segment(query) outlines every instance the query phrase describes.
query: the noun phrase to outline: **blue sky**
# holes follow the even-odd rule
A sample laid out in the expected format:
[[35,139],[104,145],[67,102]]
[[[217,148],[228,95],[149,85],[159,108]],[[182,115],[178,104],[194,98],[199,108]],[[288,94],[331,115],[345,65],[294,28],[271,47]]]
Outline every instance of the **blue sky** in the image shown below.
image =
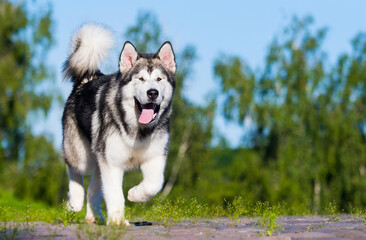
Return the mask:
[[[48,63],[56,71],[57,84],[66,99],[71,90],[71,84],[62,81],[60,70],[63,62],[66,59],[71,35],[82,24],[88,22],[101,23],[114,31],[119,44],[114,51],[105,68],[109,73],[117,70],[117,58],[125,39],[123,35],[127,28],[136,22],[137,15],[141,11],[150,11],[156,15],[165,35],[173,44],[176,51],[182,50],[186,45],[190,44],[196,47],[198,58],[193,68],[194,73],[186,82],[185,93],[194,103],[205,104],[208,94],[219,91],[213,73],[213,62],[221,53],[240,56],[254,69],[262,66],[268,46],[272,39],[282,31],[294,15],[301,17],[311,14],[315,21],[314,27],[328,27],[328,32],[323,48],[328,54],[329,62],[333,63],[339,54],[350,51],[350,41],[359,31],[366,31],[366,1],[360,0],[343,1],[327,0],[318,1],[314,0],[302,1],[298,0],[254,1],[199,1],[195,0],[175,1],[152,0],[148,1],[137,0],[133,1],[59,0],[51,2],[53,10],[55,47],[49,52]],[[62,135],[61,126],[62,107],[54,106],[47,120],[37,125],[35,129],[37,133],[52,133],[56,148],[60,148]],[[233,146],[237,146],[244,132],[243,128],[230,123],[226,123],[219,115],[215,121],[216,129],[224,133]]]

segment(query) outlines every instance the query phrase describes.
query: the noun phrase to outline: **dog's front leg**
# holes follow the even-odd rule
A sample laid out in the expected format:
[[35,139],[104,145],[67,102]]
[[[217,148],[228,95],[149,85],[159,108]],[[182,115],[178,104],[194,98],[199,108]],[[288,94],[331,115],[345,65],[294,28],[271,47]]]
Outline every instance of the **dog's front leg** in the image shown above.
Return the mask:
[[134,202],[144,202],[148,201],[151,197],[155,196],[161,189],[163,185],[164,179],[164,173],[166,158],[165,156],[159,156],[145,162],[140,166],[141,170],[143,174],[143,181],[138,185],[132,188],[128,192],[128,200]]
[[107,225],[129,225],[128,221],[124,217],[124,206],[125,202],[122,189],[123,174],[125,174],[121,168],[114,166],[112,166],[106,162],[99,162],[99,168],[100,166],[102,184],[103,194],[106,203],[107,211]]

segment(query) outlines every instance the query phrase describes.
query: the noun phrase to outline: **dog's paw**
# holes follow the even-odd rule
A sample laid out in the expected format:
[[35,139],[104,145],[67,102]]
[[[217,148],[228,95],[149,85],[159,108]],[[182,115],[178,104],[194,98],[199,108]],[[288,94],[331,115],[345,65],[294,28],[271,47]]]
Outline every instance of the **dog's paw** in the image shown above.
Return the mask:
[[110,225],[114,226],[112,225],[121,226],[126,226],[126,227],[130,226],[129,221],[124,219],[125,220],[120,220],[114,221],[116,220],[109,220],[108,218],[107,225],[111,226]]
[[115,211],[108,214],[107,226],[108,225],[127,226],[130,226],[129,221],[124,218],[124,211],[120,210],[121,211]]
[[143,190],[141,186],[136,186],[132,188],[128,191],[128,200],[132,202],[145,202],[150,199],[149,198],[149,197],[145,195]]
[[96,223],[103,225],[105,223],[105,219],[103,215],[101,214],[100,214],[96,217],[95,218],[94,214],[87,213],[86,218],[85,216],[85,220],[87,224]]
[[76,212],[80,212],[82,210],[83,206],[83,201],[71,201],[69,200],[66,204],[66,208],[70,211]]
[[96,220],[95,217],[88,217],[90,218],[86,218],[85,220],[87,224],[95,223]]
[[96,222],[101,224],[103,225],[105,221],[104,217],[100,208],[100,205],[98,204],[92,205],[91,202],[88,202],[86,206],[86,215],[85,220],[86,218],[86,223],[92,223]]
[[82,210],[84,203],[84,190],[83,186],[75,183],[70,184],[70,188],[68,194],[68,200],[66,204],[67,209],[71,211],[78,212]]

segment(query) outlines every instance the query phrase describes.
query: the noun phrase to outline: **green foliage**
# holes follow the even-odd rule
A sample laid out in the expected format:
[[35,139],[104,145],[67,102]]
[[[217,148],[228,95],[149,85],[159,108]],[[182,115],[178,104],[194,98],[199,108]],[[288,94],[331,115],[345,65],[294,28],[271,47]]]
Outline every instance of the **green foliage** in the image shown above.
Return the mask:
[[257,202],[255,205],[254,209],[256,217],[257,216],[259,216],[259,225],[266,230],[266,235],[271,236],[272,236],[275,230],[280,228],[280,226],[276,222],[277,217],[282,213],[287,210],[285,210],[283,205],[279,204],[275,205],[271,205],[267,202]]
[[64,225],[62,226],[67,226],[69,224],[78,223],[80,222],[78,218],[79,214],[75,212],[68,210],[66,206],[66,203],[63,203],[57,210],[57,217],[58,215],[57,221],[58,223],[62,223]]
[[36,2],[28,3],[15,3],[11,1],[0,0],[0,71],[1,75],[0,96],[0,181],[9,188],[15,188],[16,195],[27,198],[41,199],[51,204],[57,203],[64,197],[60,188],[64,183],[64,167],[60,165],[59,155],[54,148],[51,139],[44,136],[35,136],[32,131],[32,127],[39,116],[46,116],[50,109],[52,104],[59,100],[60,96],[53,83],[52,73],[46,63],[46,55],[53,43],[52,34],[53,25],[50,10],[31,12],[27,9],[32,5],[37,6]]
[[181,207],[182,205],[181,201],[179,200],[173,204],[170,200],[166,200],[163,204],[159,204],[153,205],[151,209],[148,212],[147,216],[146,216],[148,220],[152,220],[162,222],[163,226],[170,227],[174,225],[179,222],[184,220],[184,209]]
[[26,138],[26,142],[29,148],[25,155],[25,159],[32,159],[32,162],[25,162],[23,168],[27,170],[17,173],[17,180],[15,184],[15,194],[19,197],[23,197],[37,200],[41,200],[51,205],[55,205],[61,202],[65,199],[67,184],[67,177],[66,166],[61,160],[58,152],[55,151],[53,146],[44,136]]
[[[249,142],[246,155],[234,155],[242,164],[239,176],[246,181],[254,181],[254,188],[259,187],[263,190],[261,195],[255,193],[254,198],[263,198],[270,201],[284,201],[296,206],[304,203],[314,211],[324,208],[328,202],[335,200],[341,204],[341,208],[346,209],[349,203],[360,207],[366,203],[366,180],[365,175],[366,143],[365,118],[366,100],[366,34],[359,34],[352,42],[353,52],[349,54],[342,54],[333,66],[327,62],[326,53],[321,49],[326,35],[326,29],[313,30],[311,26],[313,21],[310,17],[302,19],[294,18],[283,34],[271,43],[264,68],[255,72],[241,59],[235,56],[221,56],[216,60],[214,70],[220,84],[223,98],[223,112],[227,119],[244,125],[244,120],[251,121],[250,133],[246,137]],[[258,170],[244,171],[253,163],[253,158]],[[250,174],[258,174],[258,178],[245,178]]]
[[75,223],[83,223],[85,215],[85,210],[81,212],[77,213],[71,212],[67,210],[64,203],[58,205],[54,207],[50,207],[50,206],[42,202],[36,202],[33,200],[21,200],[15,197],[12,193],[5,191],[0,191],[0,222],[5,224],[13,222],[20,222],[24,223],[37,222],[41,221],[43,222],[59,224],[59,223],[65,225]]
[[280,215],[287,215],[292,213],[283,204],[272,205],[267,202],[251,202],[241,196],[234,198],[232,201],[225,200],[225,206],[214,204],[210,205],[205,203],[201,203],[195,198],[188,200],[182,198],[178,198],[174,200],[164,199],[153,199],[149,204],[140,204],[126,209],[127,218],[129,217],[133,219],[146,220],[160,223],[164,226],[171,227],[180,222],[185,221],[190,221],[199,226],[200,221],[209,218],[216,218],[227,217],[232,220],[231,224],[234,226],[240,223],[240,218],[245,217],[259,217],[260,226],[267,229],[272,232],[279,227],[275,223],[276,218]]
[[338,212],[339,212],[337,203],[334,200],[333,202],[329,202],[327,207],[326,208],[326,213],[330,215],[329,220],[330,221],[335,222],[339,222],[340,220],[340,218],[338,216]]
[[248,212],[247,205],[246,207],[247,202],[244,202],[242,197],[235,197],[233,201],[231,202],[226,201],[226,205],[227,213],[228,217],[232,219],[232,225],[234,226],[240,222],[240,217],[250,214]]
[[137,19],[136,25],[129,27],[126,32],[126,36],[134,45],[139,51],[144,53],[148,53],[156,52],[159,48],[163,42],[162,41],[162,31],[157,19],[156,16],[149,12],[139,12]]

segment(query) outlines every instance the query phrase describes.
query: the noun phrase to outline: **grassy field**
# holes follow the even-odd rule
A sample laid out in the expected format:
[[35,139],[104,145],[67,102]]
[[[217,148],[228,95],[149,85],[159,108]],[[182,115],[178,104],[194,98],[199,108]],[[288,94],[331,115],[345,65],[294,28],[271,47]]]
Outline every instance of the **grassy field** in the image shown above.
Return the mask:
[[[276,229],[280,228],[276,221],[279,216],[302,216],[321,215],[328,216],[330,221],[339,221],[339,216],[346,213],[341,212],[336,203],[329,203],[328,207],[319,213],[313,213],[302,207],[295,209],[287,208],[285,203],[271,204],[267,202],[260,202],[250,203],[246,201],[244,197],[237,197],[232,202],[225,201],[224,206],[202,204],[195,199],[186,200],[182,199],[178,199],[174,201],[168,200],[162,200],[157,197],[149,202],[142,204],[136,204],[126,207],[126,217],[130,222],[145,221],[150,221],[163,226],[169,228],[181,222],[186,221],[199,225],[202,220],[222,218],[227,218],[232,226],[239,224],[242,217],[255,218],[259,227],[263,229],[267,235],[272,235]],[[14,227],[14,222],[23,226],[35,222],[41,222],[66,226],[74,224],[79,224],[79,228],[85,233],[98,231],[102,234],[106,228],[113,231],[113,226],[106,227],[99,224],[93,226],[93,230],[85,224],[84,218],[85,214],[85,209],[78,213],[70,212],[65,208],[65,204],[61,204],[56,207],[50,207],[42,203],[16,199],[10,192],[0,191],[0,222],[1,238],[12,239],[17,233],[17,227]],[[365,209],[353,209],[351,213],[366,220],[366,214]],[[11,229],[11,235],[8,230]]]

